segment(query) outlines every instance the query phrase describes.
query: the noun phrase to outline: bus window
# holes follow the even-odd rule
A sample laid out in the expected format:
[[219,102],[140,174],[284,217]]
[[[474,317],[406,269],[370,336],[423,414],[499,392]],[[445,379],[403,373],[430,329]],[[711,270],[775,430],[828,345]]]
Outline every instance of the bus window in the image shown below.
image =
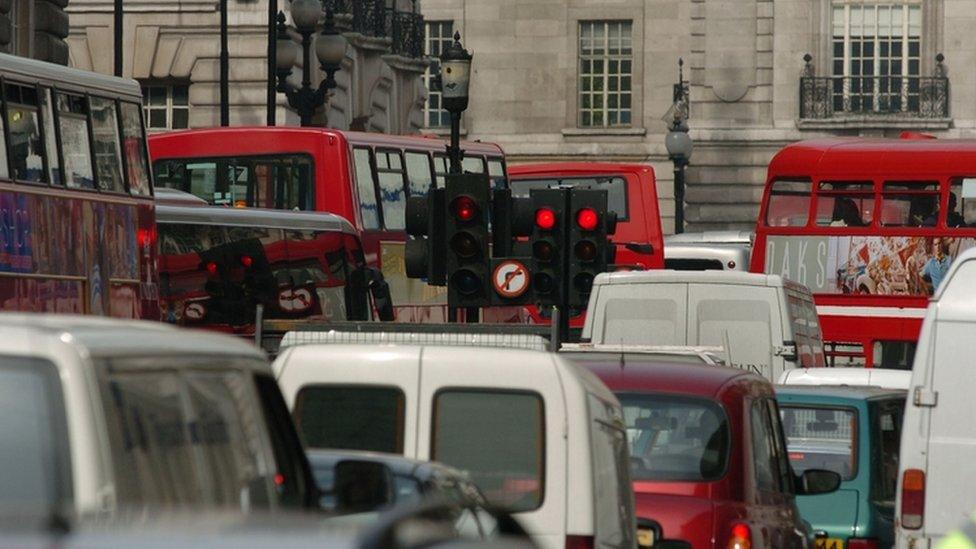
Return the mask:
[[61,171],[59,165],[59,155],[57,146],[53,115],[53,110],[50,90],[45,88],[41,90],[40,98],[40,106],[44,130],[45,152],[48,161],[49,173],[49,182],[58,185],[63,184],[61,177]]
[[481,174],[486,173],[485,161],[483,157],[477,156],[465,156],[462,161],[462,170],[466,173],[477,173]]
[[432,184],[433,180],[433,173],[428,155],[424,153],[412,152],[407,152],[405,156],[406,170],[409,183],[409,196],[421,196],[426,195]]
[[820,226],[843,227],[865,227],[870,225],[873,218],[874,203],[873,184],[869,182],[821,182],[819,187],[816,208],[816,224]]
[[433,158],[434,162],[434,169],[437,186],[439,188],[443,188],[445,180],[444,177],[449,171],[449,166],[447,157],[443,154],[434,154]]
[[299,154],[292,155],[232,157],[212,160],[200,159],[172,159],[156,161],[153,166],[157,186],[176,189],[188,192],[214,205],[223,205],[305,210],[312,209],[312,159],[307,155]]
[[[149,166],[144,141],[144,133],[142,123],[142,110],[138,104],[126,102],[120,102],[123,133],[123,148],[126,160],[127,178],[131,194],[145,196],[151,196],[151,186],[149,176]],[[45,110],[45,119],[47,116],[47,110]]]
[[5,88],[5,97],[7,104],[7,123],[9,127],[12,175],[15,180],[34,182],[44,182],[46,178],[43,169],[44,146],[41,140],[39,122],[37,89],[32,87],[6,83]]
[[928,226],[935,227],[938,216],[939,195],[938,184],[934,182],[903,182],[895,183],[885,182],[882,194],[881,221],[882,226],[908,226],[915,227]]
[[95,97],[91,97],[90,101],[92,116],[92,130],[95,146],[95,159],[99,185],[101,189],[121,193],[126,191],[122,175],[122,168],[121,149],[118,124],[114,100]]
[[581,177],[575,178],[518,180],[512,189],[512,197],[529,197],[531,189],[544,189],[562,186],[570,186],[585,189],[608,190],[608,210],[616,212],[618,221],[628,221],[627,194],[627,184],[624,178],[615,176],[611,177],[598,177]]
[[780,180],[774,182],[769,191],[766,215],[766,225],[779,227],[786,226],[805,226],[807,222],[811,195],[811,181]]
[[946,221],[947,227],[966,227],[976,225],[976,177],[962,177],[952,179],[950,186],[950,194],[948,198],[949,208]]
[[405,191],[404,184],[405,174],[402,160],[399,151],[390,151],[378,150],[374,152],[380,193],[382,200],[383,224],[387,230],[404,230],[405,205]]
[[488,166],[488,172],[493,184],[493,188],[507,188],[508,186],[503,161],[499,158],[488,158],[487,164]]
[[359,199],[361,216],[364,229],[379,229],[379,220],[377,204],[370,158],[370,149],[356,147],[354,151],[355,175]]
[[94,174],[92,166],[87,116],[88,112],[88,105],[84,96],[59,93],[56,101],[59,114],[59,123],[66,181],[68,187],[94,189]]

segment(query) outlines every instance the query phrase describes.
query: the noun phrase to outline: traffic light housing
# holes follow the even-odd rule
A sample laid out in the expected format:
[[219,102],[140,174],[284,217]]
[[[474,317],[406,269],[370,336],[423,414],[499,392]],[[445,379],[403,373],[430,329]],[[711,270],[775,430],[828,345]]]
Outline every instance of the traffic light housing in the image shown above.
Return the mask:
[[608,270],[609,263],[613,262],[614,246],[609,238],[616,230],[616,213],[608,211],[607,192],[603,190],[581,189],[573,188],[569,196],[569,238],[567,242],[569,258],[567,283],[568,287],[568,305],[572,308],[586,308],[595,276]]
[[443,217],[445,223],[446,267],[449,307],[483,307],[488,305],[489,295],[489,241],[488,229],[490,212],[489,207],[489,181],[485,174],[449,174],[446,178]]
[[447,284],[445,258],[446,254],[444,218],[441,214],[444,209],[445,189],[431,188],[426,196],[412,196],[407,199],[405,215],[405,226],[407,234],[411,236],[405,244],[404,257],[406,274],[410,278],[426,278],[428,285],[443,286]]
[[566,211],[566,193],[559,189],[534,189],[530,191],[532,224],[532,231],[529,239],[532,279],[531,288],[536,304],[541,307],[559,306],[563,304],[563,288],[565,260],[563,246],[565,241]]

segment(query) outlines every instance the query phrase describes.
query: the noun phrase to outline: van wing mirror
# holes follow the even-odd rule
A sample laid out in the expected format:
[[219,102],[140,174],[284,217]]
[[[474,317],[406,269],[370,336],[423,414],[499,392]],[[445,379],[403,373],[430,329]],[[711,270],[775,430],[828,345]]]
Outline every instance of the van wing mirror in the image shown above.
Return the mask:
[[394,502],[394,481],[393,474],[389,467],[384,464],[370,461],[352,460],[344,460],[337,463],[334,468],[335,511],[343,514],[369,512],[388,506]]
[[836,491],[839,487],[841,482],[841,478],[839,474],[833,471],[817,469],[807,469],[799,476],[797,484],[797,491],[798,495],[817,495],[830,493]]

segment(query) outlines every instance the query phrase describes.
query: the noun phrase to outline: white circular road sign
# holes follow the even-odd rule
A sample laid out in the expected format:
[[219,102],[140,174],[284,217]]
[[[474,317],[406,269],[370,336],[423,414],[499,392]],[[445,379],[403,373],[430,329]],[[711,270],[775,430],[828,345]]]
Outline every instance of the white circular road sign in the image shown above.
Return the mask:
[[492,280],[495,291],[501,296],[505,298],[515,298],[524,294],[529,287],[530,275],[528,270],[523,263],[515,260],[507,260],[498,264],[493,272]]

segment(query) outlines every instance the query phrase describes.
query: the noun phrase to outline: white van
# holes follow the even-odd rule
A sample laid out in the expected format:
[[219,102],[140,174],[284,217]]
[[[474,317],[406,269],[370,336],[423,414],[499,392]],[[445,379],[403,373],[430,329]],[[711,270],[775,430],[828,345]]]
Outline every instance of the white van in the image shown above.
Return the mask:
[[934,541],[969,521],[976,507],[976,476],[971,472],[976,459],[976,400],[973,396],[976,374],[973,342],[976,338],[976,248],[970,248],[956,258],[927,308],[915,356],[903,423],[900,455],[896,531],[896,546],[901,547],[934,547]]
[[377,451],[402,454],[409,458],[438,461],[468,472],[490,502],[512,511],[539,546],[553,549],[571,546],[633,547],[636,531],[626,435],[619,401],[595,376],[552,353],[515,349],[421,345],[340,344],[307,344],[287,347],[272,365],[306,447]]
[[832,367],[818,368],[798,368],[784,371],[777,382],[781,385],[833,385],[870,386],[891,389],[908,390],[911,379],[911,372],[907,370],[901,370],[885,368],[845,367]]
[[61,513],[95,514],[146,507],[185,507],[247,510],[317,506],[317,493],[308,463],[282,397],[264,357],[251,346],[227,336],[178,329],[159,323],[59,315],[0,314],[0,471],[0,508]]
[[812,296],[806,287],[778,276],[737,272],[654,270],[604,273],[595,278],[581,338],[597,344],[722,346],[726,350],[730,365],[752,370],[775,383],[784,370],[798,366],[824,366],[822,336]]
[[697,233],[683,233],[666,236],[664,240],[664,263],[666,269],[699,271],[704,270],[725,270],[748,271],[754,237],[754,233],[746,231],[705,231]]

